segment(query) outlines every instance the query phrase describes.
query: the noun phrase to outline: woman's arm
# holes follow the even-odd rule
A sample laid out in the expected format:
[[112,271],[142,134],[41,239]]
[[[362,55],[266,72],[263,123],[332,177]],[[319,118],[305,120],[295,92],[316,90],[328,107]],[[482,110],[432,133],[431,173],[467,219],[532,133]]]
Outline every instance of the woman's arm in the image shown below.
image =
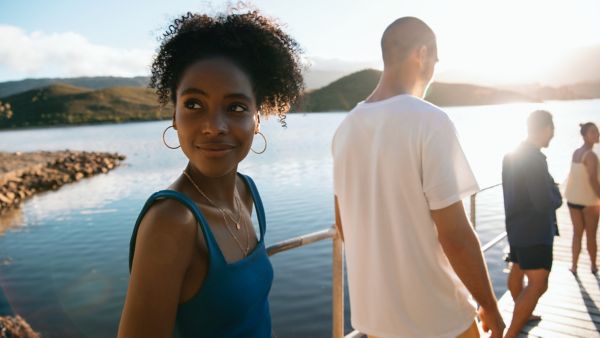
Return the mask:
[[181,287],[194,247],[195,223],[191,214],[185,207],[174,201],[167,200],[158,202],[150,208],[141,223],[138,231],[132,268],[126,299],[119,327],[118,337],[134,338],[139,337],[172,337],[180,295]]
[[593,151],[589,151],[588,157],[587,155],[584,160],[584,164],[587,170],[591,187],[600,199],[600,184],[598,181],[598,157]]

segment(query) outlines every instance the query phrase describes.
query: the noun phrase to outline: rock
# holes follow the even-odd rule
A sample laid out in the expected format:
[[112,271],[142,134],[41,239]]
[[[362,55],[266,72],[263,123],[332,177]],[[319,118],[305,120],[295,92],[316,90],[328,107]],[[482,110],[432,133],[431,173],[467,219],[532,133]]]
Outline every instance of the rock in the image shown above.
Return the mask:
[[12,204],[12,202],[15,198],[16,197],[15,193],[14,193],[10,191],[6,193],[6,197],[8,198],[10,204],[11,202]]
[[41,336],[36,332],[32,330],[31,326],[20,316],[18,315],[14,317],[8,316],[4,317],[0,317],[0,337],[5,338],[38,338]]
[[120,161],[125,159],[124,155],[106,153],[82,152],[65,150],[56,152],[8,153],[0,153],[0,213],[10,207],[15,206],[27,197],[35,193],[52,189],[55,190],[68,183],[80,180],[95,174],[106,173],[120,165]]

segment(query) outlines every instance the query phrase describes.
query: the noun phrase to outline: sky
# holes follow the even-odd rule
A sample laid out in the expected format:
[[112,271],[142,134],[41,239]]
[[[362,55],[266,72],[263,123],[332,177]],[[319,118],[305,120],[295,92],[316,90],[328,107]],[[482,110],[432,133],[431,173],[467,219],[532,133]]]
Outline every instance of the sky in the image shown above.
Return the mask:
[[[408,1],[392,0],[308,0],[300,1],[278,0],[253,0],[252,4],[265,14],[278,19],[303,48],[312,70],[333,71],[371,67],[381,69],[379,41],[384,28],[395,19],[404,16],[417,16],[430,25],[437,35],[440,62],[436,74],[444,79],[466,82],[492,84],[522,83],[538,80],[577,47],[600,46],[600,0],[574,0],[568,1],[506,0],[502,1],[474,0],[435,1],[431,0]],[[225,10],[231,2],[174,0],[120,1],[115,0],[95,1],[56,0],[52,1],[29,0],[25,1],[0,0],[0,81],[17,80],[25,78],[89,76],[111,75],[116,76],[146,76],[161,33],[175,17],[188,11],[214,13]]]

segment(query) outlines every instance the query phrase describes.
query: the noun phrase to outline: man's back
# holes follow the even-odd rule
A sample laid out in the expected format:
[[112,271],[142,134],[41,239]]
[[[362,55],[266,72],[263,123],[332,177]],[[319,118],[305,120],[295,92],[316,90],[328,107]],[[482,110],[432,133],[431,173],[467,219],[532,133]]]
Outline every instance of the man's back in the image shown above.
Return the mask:
[[503,160],[502,171],[503,190],[507,232],[510,244],[516,246],[551,245],[556,232],[554,211],[561,205],[561,197],[548,170],[545,156],[536,148],[527,142],[523,142],[514,152],[506,155]]
[[458,142],[451,121],[439,108],[410,95],[399,95],[382,101],[359,104],[340,125],[333,140],[334,174],[334,190],[338,199],[345,240],[353,327],[379,337],[404,336],[455,337],[472,323],[475,310],[468,300],[468,292],[451,267],[438,240],[435,226],[429,211],[446,207],[477,191],[478,187]]

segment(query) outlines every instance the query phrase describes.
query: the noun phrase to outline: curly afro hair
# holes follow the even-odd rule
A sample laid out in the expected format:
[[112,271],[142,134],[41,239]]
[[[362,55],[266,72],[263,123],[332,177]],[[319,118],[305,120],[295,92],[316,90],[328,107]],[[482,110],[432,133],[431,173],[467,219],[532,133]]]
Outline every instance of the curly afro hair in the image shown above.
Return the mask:
[[170,101],[176,103],[176,90],[185,69],[196,61],[212,57],[225,57],[240,67],[248,76],[252,84],[259,112],[263,115],[277,115],[285,127],[285,114],[301,95],[304,88],[300,58],[302,52],[297,42],[291,37],[282,31],[280,26],[269,18],[262,16],[256,9],[242,14],[223,14],[213,17],[203,14],[188,13],[174,21],[163,35],[163,39],[153,62],[151,72],[150,87],[155,89],[160,103],[165,105]]

